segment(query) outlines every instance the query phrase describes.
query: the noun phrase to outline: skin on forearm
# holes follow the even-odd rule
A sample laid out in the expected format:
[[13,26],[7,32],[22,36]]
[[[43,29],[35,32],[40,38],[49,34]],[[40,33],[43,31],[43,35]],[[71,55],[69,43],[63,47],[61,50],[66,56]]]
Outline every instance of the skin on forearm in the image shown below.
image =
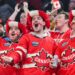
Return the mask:
[[23,8],[26,15],[28,15],[29,11],[28,7],[28,3],[26,2],[24,2],[23,5],[24,5]]
[[14,11],[13,13],[9,18],[9,20],[13,20],[14,21],[18,13],[18,11]]
[[20,8],[18,8],[19,4],[16,4],[15,9],[13,13],[9,18],[11,20],[15,20],[16,17],[20,10]]

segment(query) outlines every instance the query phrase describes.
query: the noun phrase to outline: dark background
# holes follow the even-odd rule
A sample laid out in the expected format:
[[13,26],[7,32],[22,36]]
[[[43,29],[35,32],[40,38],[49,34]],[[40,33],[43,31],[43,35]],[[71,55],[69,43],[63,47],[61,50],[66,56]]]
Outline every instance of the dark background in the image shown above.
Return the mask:
[[[52,5],[51,4],[51,0],[0,0],[0,19],[4,20],[3,21],[3,23],[7,23],[6,22],[9,16],[13,13],[16,3],[20,3],[22,1],[27,1],[29,5],[29,10],[42,10],[46,11],[47,10],[51,11]],[[70,1],[71,0],[60,0],[61,6],[62,4],[62,9],[67,12],[68,12],[68,8]],[[75,0],[74,0],[74,1],[75,1]]]
[[[40,9],[47,10],[51,10],[51,2],[50,4],[51,0],[26,0],[28,1],[30,6],[29,5],[29,9]],[[61,6],[62,4],[62,9],[66,11],[68,11],[68,8],[70,0],[60,0]]]
[[[13,9],[15,5],[18,1],[18,3],[21,1],[27,1],[29,4],[29,8],[30,10],[35,9],[40,9],[47,10],[51,10],[51,2],[50,4],[51,0],[0,0],[0,6],[6,3],[9,4]],[[64,10],[67,11],[68,11],[68,8],[70,0],[60,0],[61,5],[62,5]]]

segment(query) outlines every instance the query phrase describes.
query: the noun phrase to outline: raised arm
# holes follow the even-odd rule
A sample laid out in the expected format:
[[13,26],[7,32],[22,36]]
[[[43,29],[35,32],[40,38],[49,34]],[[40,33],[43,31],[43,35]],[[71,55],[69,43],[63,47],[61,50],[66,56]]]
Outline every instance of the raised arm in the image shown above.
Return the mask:
[[16,4],[15,9],[11,16],[10,15],[9,20],[15,20],[15,19],[17,15],[20,11],[21,8],[18,8],[19,4]]

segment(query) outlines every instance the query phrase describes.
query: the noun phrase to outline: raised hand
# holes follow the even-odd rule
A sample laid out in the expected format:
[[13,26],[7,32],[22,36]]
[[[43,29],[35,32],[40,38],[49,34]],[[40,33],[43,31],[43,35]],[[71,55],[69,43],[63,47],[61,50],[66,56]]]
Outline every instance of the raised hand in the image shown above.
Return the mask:
[[15,9],[16,12],[18,12],[22,9],[20,7],[19,9],[19,4],[16,4]]
[[23,2],[23,8],[27,8],[28,10],[28,3],[27,2]]

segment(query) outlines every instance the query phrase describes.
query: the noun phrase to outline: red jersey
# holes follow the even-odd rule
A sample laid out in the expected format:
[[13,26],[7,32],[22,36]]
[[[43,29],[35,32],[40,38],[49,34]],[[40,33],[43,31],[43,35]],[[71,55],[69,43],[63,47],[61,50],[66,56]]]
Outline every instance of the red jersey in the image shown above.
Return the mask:
[[58,47],[55,54],[56,55],[59,57],[60,61],[60,68],[58,68],[57,75],[74,75],[75,73],[75,59],[74,61],[75,55],[75,38],[70,38],[72,39],[66,39],[61,42]]
[[[13,52],[13,51],[17,45],[17,43],[10,43],[6,40],[4,39],[6,38],[0,38],[0,43],[1,41],[0,46],[0,57],[3,55],[7,55],[8,52],[9,54]],[[16,75],[16,70],[18,70],[14,67],[12,67],[12,65],[5,64],[1,58],[0,61],[0,75],[7,75],[11,74],[12,75]],[[14,66],[15,66],[15,65],[14,64]],[[18,67],[18,66],[17,65],[17,67]]]
[[53,57],[56,47],[54,40],[50,37],[48,36],[46,36],[42,38],[40,38],[31,33],[30,33],[26,35],[21,38],[19,42],[19,46],[16,47],[17,51],[16,51],[12,54],[8,55],[14,59],[14,63],[16,63],[22,61],[22,68],[19,74],[24,75],[39,75],[37,74],[42,75],[52,75],[52,69],[50,67],[50,62]]
[[61,37],[64,39],[66,39],[70,38],[71,29],[67,30]]
[[56,42],[57,44],[63,40],[61,36],[64,34],[59,32],[53,31],[55,32],[51,31],[53,32],[50,32],[51,36]]
[[60,37],[60,32],[53,31],[49,32],[51,33],[51,37],[55,39]]

